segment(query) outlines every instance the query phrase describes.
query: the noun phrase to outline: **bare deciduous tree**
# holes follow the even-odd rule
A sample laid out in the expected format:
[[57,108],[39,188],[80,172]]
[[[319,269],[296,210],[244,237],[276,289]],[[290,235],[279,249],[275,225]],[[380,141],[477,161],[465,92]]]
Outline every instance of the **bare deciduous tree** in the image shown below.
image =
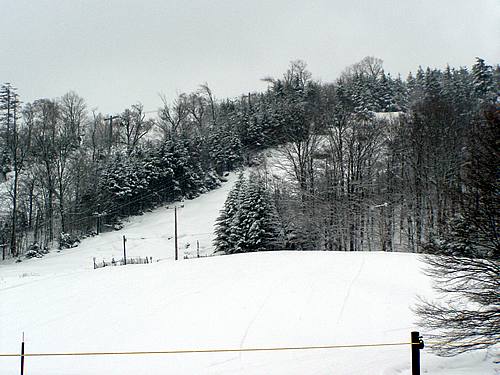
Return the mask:
[[366,56],[360,61],[347,67],[342,73],[342,78],[347,79],[356,75],[363,76],[372,79],[378,79],[383,73],[383,60],[372,56]]
[[131,109],[126,109],[121,116],[121,125],[124,131],[123,135],[124,141],[126,145],[127,155],[130,155],[135,149],[140,141],[151,129],[153,125],[153,120],[146,119],[143,110],[143,105],[139,103],[139,104],[132,105]]
[[183,123],[189,115],[188,104],[187,98],[185,94],[180,94],[177,98],[173,100],[172,104],[169,105],[167,98],[163,95],[159,95],[163,103],[163,107],[158,112],[159,119],[157,125],[163,133],[165,138],[170,138],[178,135]]
[[499,216],[500,198],[500,188],[498,182],[498,167],[500,163],[500,152],[498,142],[500,135],[500,111],[497,107],[486,111],[486,121],[481,121],[475,129],[476,136],[472,138],[471,155],[467,163],[466,183],[463,196],[464,206],[462,214],[450,222],[446,235],[427,244],[426,250],[434,254],[423,257],[429,267],[427,273],[434,278],[434,286],[441,296],[441,301],[423,301],[416,309],[422,325],[434,330],[439,343],[432,348],[442,355],[453,355],[470,350],[484,348],[497,344],[500,340],[500,220]]

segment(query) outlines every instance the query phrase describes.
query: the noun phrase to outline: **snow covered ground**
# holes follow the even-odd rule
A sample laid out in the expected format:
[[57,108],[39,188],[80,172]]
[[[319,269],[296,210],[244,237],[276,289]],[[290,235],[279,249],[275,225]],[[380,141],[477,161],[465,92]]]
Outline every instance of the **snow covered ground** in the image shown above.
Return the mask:
[[[26,352],[132,351],[351,344],[391,342],[407,342],[415,320],[410,308],[415,302],[416,294],[430,296],[430,282],[420,271],[421,265],[416,255],[396,253],[272,252],[173,261],[173,206],[132,218],[122,230],[87,239],[77,248],[52,253],[41,259],[26,260],[21,263],[0,263],[0,353],[19,352],[21,333],[26,332]],[[26,373],[36,375],[131,374],[386,374],[410,374],[410,352],[407,346],[376,348],[334,349],[304,351],[86,357],[26,358]],[[214,221],[234,180],[234,175],[223,186],[179,207],[180,249],[191,255],[195,254],[198,239],[202,255],[210,253]],[[457,374],[495,374],[493,351],[481,351],[452,358],[438,358],[424,350],[422,354],[423,373],[444,375]],[[109,259],[122,257],[122,235],[127,235],[127,255],[153,256],[154,264],[93,269],[92,257]],[[19,358],[0,358],[0,374],[18,374]]]
[[3,177],[0,176],[0,217],[5,216],[6,216],[11,208],[11,200],[10,196],[11,186],[12,185],[11,180],[12,175],[10,172],[7,176],[7,180],[3,181]]

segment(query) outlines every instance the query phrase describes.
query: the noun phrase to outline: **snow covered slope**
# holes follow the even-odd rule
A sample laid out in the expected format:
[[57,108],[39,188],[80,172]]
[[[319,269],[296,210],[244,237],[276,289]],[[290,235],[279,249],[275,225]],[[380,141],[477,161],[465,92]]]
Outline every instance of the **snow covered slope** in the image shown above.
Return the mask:
[[[174,258],[174,205],[162,207],[141,216],[131,217],[122,230],[103,233],[98,236],[86,239],[76,248],[53,251],[41,259],[23,260],[22,264],[9,264],[0,262],[0,288],[10,287],[13,285],[36,281],[51,275],[64,273],[71,274],[86,270],[93,269],[93,257],[97,261],[119,259],[123,257],[123,235],[126,236],[127,257],[142,256],[152,257],[154,261]],[[233,173],[228,177],[228,181],[219,188],[208,192],[193,200],[176,203],[178,216],[179,257],[183,258],[185,254],[191,257],[196,255],[197,240],[199,242],[201,255],[212,254],[213,226],[215,221],[230,189],[238,176]]]
[[[84,241],[80,247],[18,264],[0,265],[0,353],[19,352],[21,332],[26,332],[26,352],[128,351],[351,344],[407,341],[415,319],[409,307],[415,303],[416,294],[427,295],[431,293],[428,279],[422,275],[418,258],[412,254],[385,253],[273,252],[173,261],[172,210],[163,208],[131,220],[122,231],[110,233]],[[26,358],[26,373],[36,375],[118,374],[122,375],[189,374],[409,374],[409,347],[334,349],[306,351],[90,357],[70,357]],[[179,211],[179,231],[183,248],[190,242],[189,252],[200,239],[202,251],[209,252],[213,223],[235,176],[225,186],[186,203]],[[494,374],[492,352],[483,351],[449,359],[438,358],[423,351],[422,360],[424,370],[431,374]],[[122,234],[128,235],[129,255],[146,255],[162,260],[152,264],[92,269],[92,257],[121,257]],[[0,374],[18,374],[19,358],[0,358]]]

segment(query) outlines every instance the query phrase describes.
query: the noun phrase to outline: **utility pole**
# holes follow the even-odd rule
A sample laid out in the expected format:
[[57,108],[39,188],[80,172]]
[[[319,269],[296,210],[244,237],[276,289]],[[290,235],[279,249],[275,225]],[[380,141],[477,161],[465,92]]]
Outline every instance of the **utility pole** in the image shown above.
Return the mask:
[[178,260],[178,240],[177,221],[177,207],[174,207],[174,234],[175,252],[175,260]]
[[94,215],[96,219],[96,235],[99,235],[99,231],[100,223],[99,221],[100,217],[99,213],[95,212],[97,213],[94,213]]
[[127,263],[126,252],[126,237],[127,236],[123,235],[123,249],[124,265],[128,264]]
[[93,215],[96,219],[96,234],[99,235],[100,231],[101,224],[101,220],[102,212],[101,214],[100,204],[97,204],[97,211],[93,213]]
[[108,154],[110,154],[111,150],[113,133],[112,124],[113,124],[113,120],[118,118],[121,116],[115,115],[116,116],[110,115],[109,117],[104,119],[105,121],[109,121],[109,139],[108,150]]

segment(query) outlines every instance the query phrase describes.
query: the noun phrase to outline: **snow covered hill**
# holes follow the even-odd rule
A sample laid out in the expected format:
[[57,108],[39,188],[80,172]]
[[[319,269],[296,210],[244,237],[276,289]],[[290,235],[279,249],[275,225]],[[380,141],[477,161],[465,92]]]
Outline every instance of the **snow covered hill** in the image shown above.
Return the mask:
[[[430,281],[420,272],[421,264],[414,254],[387,253],[271,252],[173,261],[173,210],[171,206],[134,218],[121,230],[85,240],[80,247],[51,254],[44,258],[0,265],[0,353],[19,352],[21,333],[26,332],[26,352],[137,351],[160,350],[352,344],[391,342],[408,342],[415,318],[410,308],[416,301],[416,294],[430,296]],[[377,348],[335,349],[305,351],[89,357],[70,357],[26,358],[26,373],[35,375],[142,374],[409,374],[409,346]],[[193,256],[198,239],[202,253],[211,253],[212,225],[236,176],[231,176],[230,181],[220,188],[191,201],[185,201],[179,209],[180,248]],[[446,359],[435,357],[424,350],[422,354],[424,374],[494,374],[493,349]],[[93,269],[92,258],[121,258],[122,235],[127,235],[128,255],[153,256],[153,264]],[[19,358],[0,358],[0,374],[18,374]]]
[[126,236],[127,257],[142,256],[152,257],[154,262],[174,258],[174,206],[178,206],[178,226],[179,258],[186,256],[192,257],[196,255],[197,240],[199,242],[201,255],[212,254],[213,226],[228,193],[237,177],[234,173],[228,176],[228,181],[219,188],[208,192],[195,199],[162,207],[143,215],[130,218],[122,230],[102,233],[98,236],[86,239],[77,248],[65,249],[58,252],[54,250],[43,258],[25,260],[20,264],[9,264],[0,262],[0,288],[10,287],[17,284],[23,284],[27,282],[35,282],[48,276],[64,273],[71,274],[93,269],[93,257],[97,261],[119,259],[123,257],[123,235]]

